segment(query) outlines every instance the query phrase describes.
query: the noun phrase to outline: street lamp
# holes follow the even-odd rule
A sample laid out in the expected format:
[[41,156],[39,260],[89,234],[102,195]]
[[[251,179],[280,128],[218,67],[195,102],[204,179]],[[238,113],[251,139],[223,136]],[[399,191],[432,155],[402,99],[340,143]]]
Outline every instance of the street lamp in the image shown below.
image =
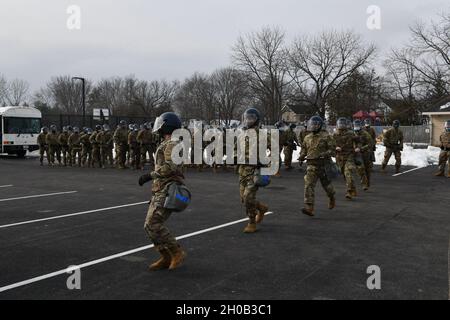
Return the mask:
[[72,80],[78,80],[82,81],[82,107],[83,117],[82,124],[83,128],[85,126],[86,108],[86,99],[85,82],[85,78],[79,77],[72,77]]

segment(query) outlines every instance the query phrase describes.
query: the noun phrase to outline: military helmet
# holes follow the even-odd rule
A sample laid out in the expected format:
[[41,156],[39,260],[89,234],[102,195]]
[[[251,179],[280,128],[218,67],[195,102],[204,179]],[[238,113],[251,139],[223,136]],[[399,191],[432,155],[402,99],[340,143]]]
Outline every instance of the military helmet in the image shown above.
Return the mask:
[[395,120],[393,123],[393,127],[395,128],[399,128],[400,126],[400,121],[399,120]]
[[362,124],[361,120],[355,120],[353,123],[353,130],[356,132],[358,132],[362,130]]
[[247,128],[253,128],[259,126],[261,118],[260,113],[256,108],[248,108],[244,113],[242,117],[242,121],[243,125]]
[[290,129],[295,130],[297,127],[297,125],[295,124],[291,124],[290,127]]
[[338,119],[336,124],[336,128],[341,130],[343,129],[347,129],[348,127],[348,120],[345,118],[342,117]]
[[77,127],[74,127],[73,129],[74,133],[79,133],[80,131],[81,130]]
[[319,116],[314,116],[308,121],[308,125],[307,130],[310,132],[318,133],[319,132],[322,130],[324,123],[323,119]]
[[96,131],[101,131],[102,130],[102,126],[100,125],[96,125],[95,128]]
[[128,123],[124,120],[121,120],[119,123],[119,127],[126,128],[127,124]]
[[448,120],[447,122],[446,120],[445,129],[448,133],[449,131],[450,133],[450,120]]
[[371,119],[368,118],[364,120],[364,123],[365,127],[370,128],[371,126]]
[[52,132],[56,132],[57,130],[57,126],[56,125],[52,125],[51,124],[50,129]]
[[41,131],[43,132],[41,133],[47,133],[48,131],[48,127],[42,127]]
[[182,122],[178,115],[172,112],[167,112],[158,117],[155,121],[155,123],[153,127],[153,132],[159,132],[164,135],[165,134],[171,135],[174,131],[178,129],[181,129],[182,125]]
[[67,126],[67,128],[68,132],[72,132],[73,131],[73,127],[71,126]]
[[68,131],[67,126],[63,126],[62,131],[63,133],[67,133]]
[[104,124],[103,126],[103,130],[106,131],[110,131],[110,128],[108,124]]

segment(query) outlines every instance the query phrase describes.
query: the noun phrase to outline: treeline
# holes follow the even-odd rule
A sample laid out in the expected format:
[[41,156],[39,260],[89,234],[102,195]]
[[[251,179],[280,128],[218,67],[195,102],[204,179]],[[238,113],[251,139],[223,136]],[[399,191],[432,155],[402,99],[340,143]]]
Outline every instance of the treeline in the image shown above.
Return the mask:
[[[164,80],[149,81],[137,79],[133,76],[108,78],[95,83],[88,80],[86,86],[88,112],[94,108],[108,108],[114,115],[155,117],[163,111],[174,110],[186,119],[201,119],[209,122],[220,120],[227,122],[238,118],[244,108],[251,105],[262,110],[266,122],[273,123],[279,120],[284,106],[300,106],[311,114],[328,115],[333,119],[339,116],[350,116],[360,110],[368,112],[378,110],[382,104],[392,108],[391,118],[399,119],[406,124],[420,123],[420,113],[450,100],[450,13],[446,13],[427,23],[418,22],[410,27],[411,37],[406,45],[391,50],[388,56],[377,57],[375,46],[364,41],[361,36],[350,31],[331,30],[312,35],[301,35],[288,44],[284,30],[276,27],[268,27],[239,37],[231,50],[232,65],[207,74],[197,73],[182,81],[169,82]],[[48,113],[81,114],[81,84],[68,76],[60,76],[52,79],[39,91],[29,95],[27,82],[20,80],[6,81],[5,77],[0,77],[0,102],[4,104],[30,104]],[[381,61],[386,71],[378,75],[373,66]]]

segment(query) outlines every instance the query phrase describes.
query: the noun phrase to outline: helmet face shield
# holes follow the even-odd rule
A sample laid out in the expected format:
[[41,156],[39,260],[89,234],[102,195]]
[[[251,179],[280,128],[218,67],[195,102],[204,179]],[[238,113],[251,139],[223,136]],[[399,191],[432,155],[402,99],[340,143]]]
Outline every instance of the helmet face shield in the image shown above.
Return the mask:
[[243,123],[245,127],[250,128],[254,127],[257,123],[258,122],[258,118],[256,114],[250,113],[245,113],[243,116]]
[[361,121],[355,121],[353,124],[353,130],[356,132],[358,132],[362,130],[362,125]]
[[313,118],[308,121],[308,123],[307,130],[311,132],[317,132],[321,130],[323,125],[323,122],[317,119]]
[[347,119],[343,118],[342,118],[338,119],[338,120],[336,125],[337,129],[341,130],[346,129],[348,128]]
[[163,119],[161,117],[157,117],[159,118],[156,118],[153,129],[153,133],[157,133],[162,127],[164,123]]
[[371,123],[370,119],[366,119],[364,122],[365,127],[371,127]]
[[445,126],[445,130],[448,132],[450,132],[450,120],[446,122]]
[[393,127],[395,128],[399,128],[400,126],[400,122],[397,120],[393,122]]

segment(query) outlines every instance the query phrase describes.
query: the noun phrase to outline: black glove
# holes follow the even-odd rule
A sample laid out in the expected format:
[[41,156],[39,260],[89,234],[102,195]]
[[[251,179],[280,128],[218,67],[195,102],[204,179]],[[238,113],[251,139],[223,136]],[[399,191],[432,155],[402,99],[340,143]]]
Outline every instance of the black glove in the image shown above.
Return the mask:
[[142,175],[139,179],[139,184],[141,187],[145,184],[152,180],[151,174],[144,174],[146,175]]

